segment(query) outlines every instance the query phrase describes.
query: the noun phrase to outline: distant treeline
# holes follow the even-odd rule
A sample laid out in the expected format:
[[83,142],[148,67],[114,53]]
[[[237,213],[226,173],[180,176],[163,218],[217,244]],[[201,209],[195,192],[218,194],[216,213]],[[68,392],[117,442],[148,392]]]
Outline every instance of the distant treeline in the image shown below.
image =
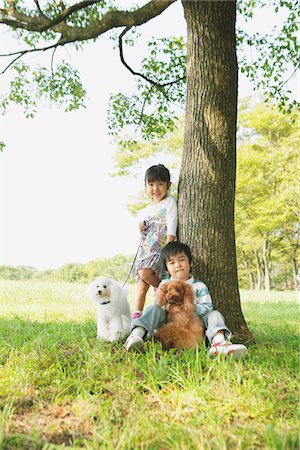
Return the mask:
[[[106,276],[116,279],[122,283],[126,280],[132,265],[134,256],[126,256],[119,254],[111,258],[92,260],[86,264],[74,263],[69,263],[58,269],[39,271],[32,267],[28,266],[19,266],[15,267],[2,265],[0,268],[0,280],[35,280],[65,282],[80,282],[85,283],[90,281],[99,276]],[[293,279],[293,274],[291,269],[275,263],[270,271],[271,289],[278,290],[294,290]],[[239,273],[239,284],[241,289],[254,289],[255,287],[249,285],[246,277],[243,276],[243,273]],[[262,285],[259,290],[263,290]]]
[[75,282],[88,282],[99,276],[107,276],[115,279],[121,282],[125,282],[130,270],[134,257],[134,256],[115,255],[113,258],[99,259],[94,260],[85,264],[75,263],[69,263],[58,269],[39,271],[32,267],[28,266],[20,266],[14,267],[4,265],[0,266],[0,279],[5,280],[33,280]]

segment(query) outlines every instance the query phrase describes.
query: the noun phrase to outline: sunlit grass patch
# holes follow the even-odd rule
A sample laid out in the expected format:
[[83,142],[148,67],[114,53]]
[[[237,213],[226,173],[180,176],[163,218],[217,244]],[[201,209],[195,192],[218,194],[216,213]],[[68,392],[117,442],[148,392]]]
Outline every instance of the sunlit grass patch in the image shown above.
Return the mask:
[[249,302],[271,303],[300,303],[300,291],[257,291],[241,290],[240,293],[242,302],[246,302],[251,301]]
[[243,302],[243,311],[256,340],[249,348],[249,355],[245,360],[236,362],[222,359],[211,360],[207,356],[207,349],[203,346],[196,350],[164,352],[159,344],[147,341],[144,353],[125,353],[123,342],[109,343],[97,340],[94,308],[86,298],[84,285],[8,282],[2,289],[0,327],[0,448],[33,449],[79,448],[94,449],[198,449],[299,449],[298,430],[299,419],[297,415],[299,378],[299,306],[293,301],[258,301],[256,293]]
[[68,322],[74,320],[79,321],[83,321],[92,316],[93,310],[90,303],[86,297],[86,285],[66,283],[58,283],[14,281],[1,281],[1,316],[9,317],[14,316],[19,316],[23,319],[28,319],[43,322],[55,321]]

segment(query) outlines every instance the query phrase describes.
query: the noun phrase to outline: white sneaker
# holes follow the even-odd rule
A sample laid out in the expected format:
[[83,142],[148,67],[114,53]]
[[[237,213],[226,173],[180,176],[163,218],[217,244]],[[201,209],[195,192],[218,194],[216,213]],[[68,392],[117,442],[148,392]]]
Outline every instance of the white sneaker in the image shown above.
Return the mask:
[[144,342],[142,338],[138,336],[132,335],[130,335],[127,339],[125,345],[126,352],[127,351],[129,352],[134,351],[141,351],[144,345]]
[[234,344],[230,342],[224,341],[219,343],[213,344],[212,345],[208,352],[208,356],[214,357],[219,355],[230,356],[236,360],[237,360],[246,356],[248,352],[248,351],[245,345],[241,344]]

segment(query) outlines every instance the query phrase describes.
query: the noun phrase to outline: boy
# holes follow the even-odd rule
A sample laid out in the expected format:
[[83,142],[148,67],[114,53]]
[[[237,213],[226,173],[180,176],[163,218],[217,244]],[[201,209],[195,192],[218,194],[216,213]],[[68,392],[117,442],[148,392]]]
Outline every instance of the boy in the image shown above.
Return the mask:
[[[172,279],[184,281],[191,284],[194,290],[196,299],[196,313],[203,321],[206,328],[206,335],[211,345],[208,354],[215,357],[219,354],[228,355],[232,354],[234,359],[238,359],[247,355],[247,348],[241,344],[233,344],[230,342],[231,334],[225,323],[224,318],[220,312],[213,310],[212,300],[207,287],[203,282],[194,279],[190,273],[192,258],[190,248],[177,240],[166,245],[162,250],[161,255],[169,274]],[[132,332],[126,341],[125,347],[127,351],[140,350],[144,345],[144,339],[153,336],[154,330],[166,323],[166,311],[155,304],[148,307],[140,317],[132,320]],[[168,279],[161,281],[161,284],[167,282]]]

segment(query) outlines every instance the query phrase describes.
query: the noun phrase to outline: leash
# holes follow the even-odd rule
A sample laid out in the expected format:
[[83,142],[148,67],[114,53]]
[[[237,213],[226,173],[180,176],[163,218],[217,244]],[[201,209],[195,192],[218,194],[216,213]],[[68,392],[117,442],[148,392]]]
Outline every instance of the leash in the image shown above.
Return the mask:
[[138,253],[145,237],[147,232],[148,231],[146,231],[150,223],[154,218],[151,218],[147,220],[144,220],[144,228],[142,232],[142,236],[139,243],[134,259],[132,264],[128,275],[123,285],[122,284],[122,288],[125,286],[130,276],[137,258]]
[[122,288],[125,286],[130,276],[132,271],[137,258],[138,253],[140,249],[142,243],[144,239],[144,235],[142,235],[142,236],[139,243],[134,259],[129,272],[127,277],[125,281],[122,286]]

